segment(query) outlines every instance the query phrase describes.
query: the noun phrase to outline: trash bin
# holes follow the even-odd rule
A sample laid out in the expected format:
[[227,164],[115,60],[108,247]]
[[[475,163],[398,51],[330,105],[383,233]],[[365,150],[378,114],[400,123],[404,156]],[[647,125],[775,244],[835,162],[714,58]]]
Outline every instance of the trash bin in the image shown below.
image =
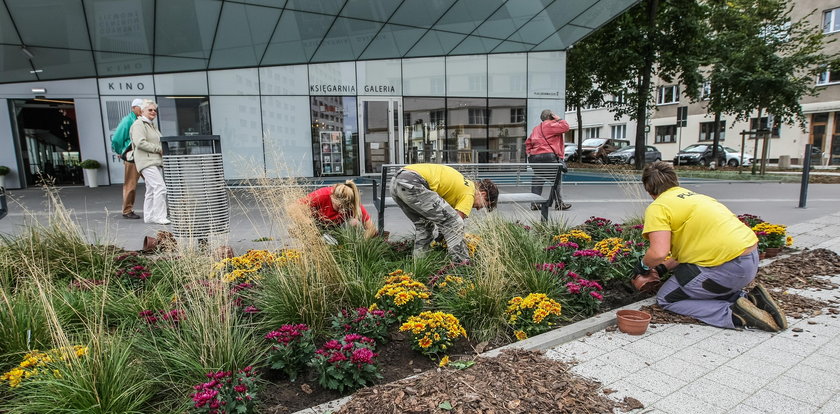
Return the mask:
[[172,233],[177,237],[193,238],[206,240],[209,236],[229,233],[230,223],[230,206],[224,178],[223,165],[219,135],[198,135],[196,136],[169,136],[160,138],[163,149],[163,173],[167,188],[167,199]]

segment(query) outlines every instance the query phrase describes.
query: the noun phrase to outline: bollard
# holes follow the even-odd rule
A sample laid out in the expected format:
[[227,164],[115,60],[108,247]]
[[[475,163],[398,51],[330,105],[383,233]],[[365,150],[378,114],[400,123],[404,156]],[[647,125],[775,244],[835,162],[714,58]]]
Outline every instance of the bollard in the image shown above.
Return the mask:
[[798,208],[806,208],[807,193],[809,180],[810,162],[811,144],[807,144],[805,150],[806,157],[804,157],[803,166],[802,179],[801,183],[799,203]]

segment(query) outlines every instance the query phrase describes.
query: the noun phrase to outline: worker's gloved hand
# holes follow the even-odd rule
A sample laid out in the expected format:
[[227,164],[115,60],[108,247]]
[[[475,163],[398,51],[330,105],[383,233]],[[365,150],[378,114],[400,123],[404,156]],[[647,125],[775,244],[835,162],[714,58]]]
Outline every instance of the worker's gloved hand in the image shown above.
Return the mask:
[[643,264],[643,260],[641,257],[638,262],[632,271],[632,275],[646,275],[650,273],[651,268]]
[[438,243],[442,243],[445,242],[445,238],[443,234],[441,233],[439,233],[435,239],[434,241]]

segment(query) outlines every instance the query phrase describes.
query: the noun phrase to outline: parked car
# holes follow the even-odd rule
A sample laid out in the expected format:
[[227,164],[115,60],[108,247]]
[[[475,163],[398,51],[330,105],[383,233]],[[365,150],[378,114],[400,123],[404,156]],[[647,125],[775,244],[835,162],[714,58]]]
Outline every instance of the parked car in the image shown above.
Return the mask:
[[724,147],[726,154],[726,165],[732,167],[736,167],[740,165],[746,166],[750,166],[753,161],[753,155],[746,152],[744,153],[743,157],[739,162],[739,158],[741,158],[741,151],[734,149],[730,147]]
[[[635,158],[635,146],[630,146],[624,147],[608,155],[609,163],[618,164],[625,163],[630,164],[634,164]],[[662,156],[661,152],[656,148],[652,146],[645,146],[645,163],[650,163],[661,160]]]
[[582,151],[581,156],[583,162],[594,162],[599,161],[605,164],[609,162],[608,155],[615,151],[630,145],[628,140],[608,138],[590,138],[582,141]]
[[[713,146],[706,144],[695,144],[687,147],[677,153],[673,161],[674,165],[698,165],[709,166],[712,159],[712,152]],[[726,160],[726,155],[722,146],[718,145],[718,165],[722,165]]]
[[566,162],[570,162],[574,160],[576,158],[577,146],[576,144],[572,143],[565,143],[564,152],[564,159]]

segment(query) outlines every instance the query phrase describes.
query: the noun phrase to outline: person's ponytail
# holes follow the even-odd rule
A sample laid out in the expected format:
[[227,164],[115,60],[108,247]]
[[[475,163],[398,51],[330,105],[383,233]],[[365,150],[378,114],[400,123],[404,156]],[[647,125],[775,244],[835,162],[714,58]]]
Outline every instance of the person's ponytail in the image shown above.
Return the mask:
[[360,193],[355,183],[351,179],[344,182],[333,185],[333,196],[339,205],[339,209],[343,212],[345,211],[350,213],[355,219],[362,220],[361,206]]

